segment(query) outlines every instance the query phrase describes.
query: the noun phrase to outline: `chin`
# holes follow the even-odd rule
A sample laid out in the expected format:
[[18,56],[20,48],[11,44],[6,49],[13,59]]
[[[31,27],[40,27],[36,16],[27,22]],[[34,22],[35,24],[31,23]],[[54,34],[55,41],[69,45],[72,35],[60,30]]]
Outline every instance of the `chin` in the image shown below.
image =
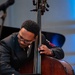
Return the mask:
[[28,47],[25,45],[20,45],[21,49],[22,48]]

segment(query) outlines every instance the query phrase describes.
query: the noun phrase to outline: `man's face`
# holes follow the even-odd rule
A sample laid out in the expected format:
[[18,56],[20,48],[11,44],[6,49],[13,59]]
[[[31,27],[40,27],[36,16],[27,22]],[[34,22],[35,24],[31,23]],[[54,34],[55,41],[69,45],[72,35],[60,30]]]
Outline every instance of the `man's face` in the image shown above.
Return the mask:
[[18,41],[21,47],[24,48],[30,45],[35,39],[35,34],[26,30],[27,29],[23,28],[19,31],[18,36]]

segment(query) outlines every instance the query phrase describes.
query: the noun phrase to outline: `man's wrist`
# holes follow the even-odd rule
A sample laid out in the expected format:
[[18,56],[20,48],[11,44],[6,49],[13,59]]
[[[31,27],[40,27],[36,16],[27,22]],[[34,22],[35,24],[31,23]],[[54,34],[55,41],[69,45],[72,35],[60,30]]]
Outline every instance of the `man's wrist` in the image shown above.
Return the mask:
[[49,52],[49,56],[53,57],[54,55],[54,54],[53,50],[49,49],[50,53]]

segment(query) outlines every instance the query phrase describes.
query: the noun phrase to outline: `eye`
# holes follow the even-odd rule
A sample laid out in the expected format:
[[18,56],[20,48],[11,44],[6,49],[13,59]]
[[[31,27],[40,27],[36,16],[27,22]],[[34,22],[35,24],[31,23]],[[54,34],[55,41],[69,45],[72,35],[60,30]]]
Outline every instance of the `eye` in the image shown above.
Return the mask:
[[23,37],[19,35],[22,40],[23,38]]
[[21,40],[22,39],[24,38],[20,36]]

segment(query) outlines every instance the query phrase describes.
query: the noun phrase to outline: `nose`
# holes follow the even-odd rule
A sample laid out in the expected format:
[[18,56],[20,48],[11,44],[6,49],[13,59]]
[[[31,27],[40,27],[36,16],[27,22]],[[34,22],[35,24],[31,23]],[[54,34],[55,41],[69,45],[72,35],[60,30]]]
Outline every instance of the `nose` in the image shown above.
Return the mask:
[[20,41],[21,44],[26,44],[22,41]]

